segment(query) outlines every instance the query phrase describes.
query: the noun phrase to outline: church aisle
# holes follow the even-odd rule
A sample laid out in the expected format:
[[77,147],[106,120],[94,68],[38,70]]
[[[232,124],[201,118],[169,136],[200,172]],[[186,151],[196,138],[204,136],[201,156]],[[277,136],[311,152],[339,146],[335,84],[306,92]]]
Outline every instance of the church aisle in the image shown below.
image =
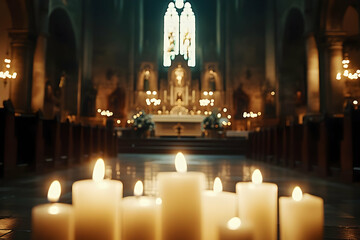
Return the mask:
[[[298,172],[249,160],[243,156],[207,155],[185,155],[188,162],[188,171],[200,171],[205,173],[207,177],[207,188],[211,187],[215,177],[220,177],[224,186],[224,190],[234,192],[236,183],[240,181],[249,181],[253,170],[257,167],[263,172],[264,182],[275,182],[279,188],[279,196],[289,196],[294,186],[299,184],[304,192],[323,197],[325,205],[325,239],[360,239],[360,185],[347,185],[329,181],[302,174]],[[82,179],[90,178],[94,162],[88,164],[37,176],[30,176],[13,180],[0,180],[0,239],[30,239],[31,231],[31,208],[36,205],[45,203],[48,187],[53,179],[57,179],[61,182],[63,192],[60,202],[71,203],[71,186],[73,182]],[[132,195],[133,186],[138,179],[144,181],[145,187],[145,194],[150,195],[156,194],[156,176],[158,172],[169,171],[175,171],[174,164],[174,154],[119,154],[117,158],[107,162],[106,176],[121,180],[124,184],[124,196]]]

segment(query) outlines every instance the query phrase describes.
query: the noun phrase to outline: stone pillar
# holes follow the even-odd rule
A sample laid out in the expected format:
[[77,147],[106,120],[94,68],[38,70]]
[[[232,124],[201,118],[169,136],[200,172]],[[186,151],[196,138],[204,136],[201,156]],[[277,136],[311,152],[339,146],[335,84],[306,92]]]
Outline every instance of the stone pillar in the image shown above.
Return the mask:
[[11,55],[14,69],[17,73],[17,78],[11,80],[10,93],[10,98],[14,106],[16,112],[31,112],[32,77],[33,47],[33,43],[30,37],[31,35],[28,29],[9,29],[9,35],[11,39]]
[[32,94],[31,107],[32,111],[35,112],[39,110],[43,111],[44,101],[45,88],[46,76],[45,70],[46,48],[47,40],[44,35],[40,35],[37,39],[35,51],[34,55],[33,68]]
[[314,35],[309,35],[306,40],[307,63],[307,113],[315,114],[320,112],[320,89],[319,66],[319,54]]
[[325,103],[325,109],[324,109],[326,113],[334,114],[343,112],[344,96],[344,81],[336,79],[337,73],[343,71],[342,65],[343,55],[343,40],[344,32],[334,32],[326,34],[326,40],[325,63],[326,63],[325,70],[325,84],[324,82],[325,90]]

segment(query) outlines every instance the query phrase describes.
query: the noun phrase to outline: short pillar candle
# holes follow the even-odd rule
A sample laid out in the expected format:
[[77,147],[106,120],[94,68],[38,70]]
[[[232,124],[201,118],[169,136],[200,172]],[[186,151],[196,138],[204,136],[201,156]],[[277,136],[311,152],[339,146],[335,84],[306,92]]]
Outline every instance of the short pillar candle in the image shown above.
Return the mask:
[[302,194],[300,187],[295,187],[293,191],[292,197],[280,197],[279,202],[280,233],[280,239],[303,240],[301,239],[314,240],[323,239],[323,228],[324,218],[323,199],[319,197],[308,194]]
[[60,183],[56,179],[51,185],[48,192],[48,200],[53,203],[48,204],[44,204],[37,206],[32,209],[32,239],[37,240],[73,240],[73,210],[72,206],[68,204],[56,203],[60,197],[61,191],[61,187]]
[[117,239],[120,234],[118,231],[120,224],[119,219],[120,205],[122,194],[123,185],[120,181],[110,180],[104,180],[105,168],[104,160],[100,159],[95,163],[92,180],[84,180],[78,181],[73,184],[73,201],[75,220],[75,239],[98,240],[96,239],[109,240]]
[[125,197],[122,202],[122,219],[123,226],[122,230],[123,234],[123,240],[155,240],[157,236],[157,227],[158,229],[157,217],[159,206],[156,202],[156,199],[152,197],[142,196],[143,192],[143,185],[141,181],[139,181],[135,184],[134,191],[135,196],[131,197]]
[[252,182],[248,183],[236,183],[236,191],[239,196],[239,214],[240,218],[247,224],[251,224],[254,229],[254,239],[259,240],[265,239],[270,240],[277,240],[277,204],[278,188],[276,184],[270,183],[262,183],[262,177],[261,173],[257,168],[252,175]]
[[212,191],[208,190],[203,192],[202,196],[203,198],[203,239],[210,240],[218,240],[218,227],[222,222],[226,222],[231,218],[237,216],[237,194],[229,192],[224,192],[221,181],[219,177],[215,178]]
[[183,153],[178,153],[175,160],[177,172],[158,173],[158,179],[159,195],[162,200],[161,211],[161,232],[163,240],[200,240],[202,235],[201,193],[204,188],[205,176],[203,173],[197,172],[187,172],[187,166]]

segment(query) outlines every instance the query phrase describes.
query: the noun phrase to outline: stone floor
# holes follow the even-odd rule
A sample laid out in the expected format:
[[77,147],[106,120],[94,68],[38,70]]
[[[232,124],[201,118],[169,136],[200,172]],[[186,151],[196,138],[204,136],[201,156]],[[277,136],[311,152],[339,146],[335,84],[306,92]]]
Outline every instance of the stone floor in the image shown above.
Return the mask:
[[[325,239],[360,239],[360,184],[344,184],[324,180],[286,169],[248,160],[243,156],[187,155],[188,171],[201,171],[207,174],[209,189],[215,176],[219,176],[222,180],[226,191],[234,191],[236,182],[243,181],[249,181],[253,170],[258,167],[263,173],[264,181],[278,184],[280,196],[290,195],[294,185],[299,185],[305,192],[323,197],[325,204]],[[55,179],[59,179],[63,187],[60,202],[71,203],[71,186],[74,181],[91,177],[94,162],[84,165],[75,167],[69,170],[62,170],[36,176],[31,176],[10,180],[0,180],[0,239],[30,239],[31,233],[31,208],[36,205],[47,202],[46,197],[49,184]],[[145,194],[156,195],[156,174],[161,171],[175,171],[174,164],[174,155],[148,154],[120,154],[117,159],[109,160],[107,167],[106,176],[121,180],[124,184],[124,196],[131,195],[134,184],[139,179],[145,182]]]

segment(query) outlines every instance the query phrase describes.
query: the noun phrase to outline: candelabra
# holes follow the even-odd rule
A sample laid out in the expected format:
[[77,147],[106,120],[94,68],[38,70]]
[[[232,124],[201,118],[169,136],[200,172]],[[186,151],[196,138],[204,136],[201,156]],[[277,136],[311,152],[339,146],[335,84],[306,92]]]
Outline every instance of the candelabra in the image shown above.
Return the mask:
[[4,60],[4,67],[3,71],[0,71],[0,78],[3,79],[4,88],[7,84],[9,79],[16,79],[17,75],[16,71],[12,72],[11,67],[11,60],[7,58],[5,59]]
[[147,105],[149,109],[149,113],[153,112],[152,111],[152,106],[159,106],[161,103],[161,99],[159,98],[157,98],[157,92],[155,91],[147,91],[146,93],[148,97],[146,99],[146,105]]

